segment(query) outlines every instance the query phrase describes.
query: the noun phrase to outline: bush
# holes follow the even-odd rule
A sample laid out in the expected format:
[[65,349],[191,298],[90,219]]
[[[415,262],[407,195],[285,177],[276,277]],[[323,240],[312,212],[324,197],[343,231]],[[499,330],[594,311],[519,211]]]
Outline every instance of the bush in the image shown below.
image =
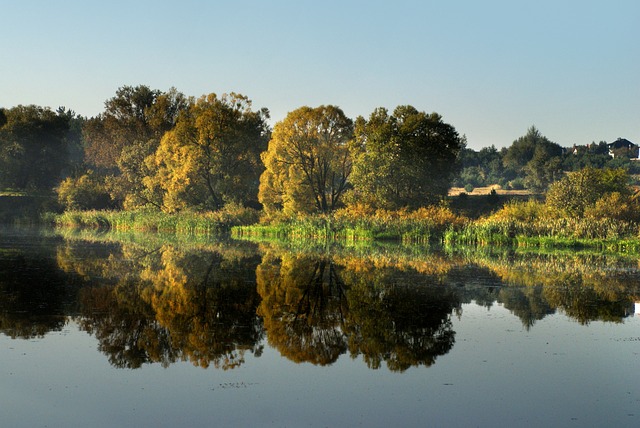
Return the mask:
[[640,213],[637,206],[633,203],[629,197],[618,192],[614,192],[604,196],[597,200],[593,206],[586,207],[584,211],[584,218],[599,219],[606,218],[629,222],[636,222],[640,221]]
[[[615,208],[607,210],[605,206],[606,202],[603,198],[609,198],[610,204],[624,204],[623,199],[628,199],[630,192],[628,185],[629,177],[625,170],[619,169],[605,169],[586,168],[570,173],[551,185],[546,196],[546,202],[548,206],[566,216],[573,217],[583,217],[588,209],[593,211],[598,201],[602,201],[598,211],[610,218],[616,218]],[[618,194],[611,199],[614,192]]]
[[525,189],[524,180],[521,178],[516,178],[510,182],[510,188],[514,190],[521,190]]
[[474,188],[474,186],[472,184],[468,183],[464,186],[465,191],[468,193],[469,193],[473,192]]
[[76,178],[69,177],[62,181],[56,189],[59,203],[67,210],[80,210],[103,209],[110,208],[112,203],[111,199],[103,184],[90,172]]

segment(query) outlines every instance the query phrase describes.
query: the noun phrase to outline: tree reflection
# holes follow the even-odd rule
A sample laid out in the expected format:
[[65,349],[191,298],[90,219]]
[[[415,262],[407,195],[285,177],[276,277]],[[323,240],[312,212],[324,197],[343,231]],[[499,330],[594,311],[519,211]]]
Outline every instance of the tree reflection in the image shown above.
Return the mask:
[[147,363],[160,363],[165,367],[177,360],[179,356],[172,344],[169,332],[155,320],[153,312],[150,305],[140,299],[133,300],[130,298],[125,300],[116,294],[112,286],[99,286],[84,288],[80,294],[80,300],[82,311],[84,315],[79,321],[81,328],[89,333],[94,335],[98,341],[98,349],[106,355],[113,366],[119,368],[138,368]]
[[555,306],[552,306],[545,298],[543,294],[543,287],[537,286],[531,286],[527,287],[502,287],[498,295],[498,301],[504,304],[504,307],[508,309],[519,318],[527,331],[538,321],[549,315],[555,313]]
[[318,259],[312,256],[296,255],[289,253],[279,257],[267,252],[256,271],[257,289],[263,299],[257,312],[263,317],[269,343],[280,351],[283,355],[296,362],[310,362],[314,364],[324,365],[332,363],[347,350],[347,342],[343,330],[346,309],[345,286],[332,260],[327,257]]
[[104,281],[115,285],[90,287],[81,292],[81,327],[97,337],[100,350],[108,355],[111,363],[117,367],[136,368],[146,363],[158,362],[166,366],[178,360],[189,360],[195,365],[207,367],[211,364],[224,369],[238,367],[244,360],[244,353],[248,350],[257,355],[261,354],[262,326],[255,314],[259,298],[255,288],[254,272],[259,260],[258,256],[201,250],[183,251],[168,245],[150,250],[123,244],[121,252],[102,259],[102,265],[93,262],[94,269],[100,271]]
[[257,270],[258,289],[262,299],[258,313],[263,316],[269,342],[285,356],[296,362],[309,362],[323,365],[332,363],[348,350],[353,358],[361,354],[370,368],[379,368],[383,360],[391,370],[402,371],[412,366],[433,364],[437,356],[446,354],[453,346],[454,338],[450,317],[453,310],[459,307],[459,301],[452,291],[428,282],[435,279],[410,270],[405,273],[394,268],[375,269],[373,265],[364,266],[360,263],[355,271],[338,266],[329,255],[320,256],[267,252]]
[[628,260],[622,257],[574,253],[562,254],[525,253],[494,257],[478,257],[473,261],[486,267],[496,273],[503,285],[497,299],[520,318],[527,329],[532,327],[536,321],[559,310],[582,324],[587,324],[593,321],[620,322],[632,313],[633,303],[640,290],[640,275],[633,264],[635,260]]
[[[248,352],[260,356],[266,332],[269,344],[292,361],[328,366],[347,353],[354,358],[361,358],[369,367],[403,371],[415,366],[430,366],[455,344],[452,315],[461,316],[462,304],[472,302],[488,308],[498,302],[519,318],[527,330],[548,315],[559,312],[585,325],[593,321],[621,322],[633,312],[633,301],[640,296],[640,275],[637,258],[576,253],[467,252],[450,257],[422,248],[325,248],[286,250],[265,243],[261,257],[252,243],[227,244],[204,242],[173,244],[158,240],[146,242],[59,240],[49,238],[41,243],[35,239],[15,250],[0,250],[0,332],[15,338],[33,338],[62,328],[69,317],[74,317],[82,329],[94,335],[113,366],[133,369],[152,362],[167,366],[177,361],[189,361],[196,366],[229,369],[242,365]],[[13,238],[0,235],[1,249]]]
[[449,352],[455,341],[455,333],[452,327],[451,316],[454,311],[460,309],[460,299],[452,289],[441,285],[435,278],[422,275],[410,270],[404,271],[393,269],[376,269],[372,267],[367,271],[362,271],[355,275],[350,275],[352,286],[349,292],[349,320],[347,328],[349,335],[349,350],[353,357],[361,354],[369,367],[376,369],[385,361],[389,369],[395,371],[403,371],[412,366],[424,365],[429,366],[435,362],[436,358]]
[[202,367],[208,367],[212,362],[216,367],[233,368],[244,362],[244,353],[248,350],[259,355],[261,351],[262,327],[255,314],[259,299],[252,276],[259,259],[226,259],[221,252],[181,252],[172,247],[162,252],[162,269],[158,271],[147,271],[142,275],[151,285],[142,293],[153,308],[158,322],[170,331],[173,347],[179,349],[183,357]]
[[67,280],[50,256],[46,257],[19,252],[10,255],[5,253],[0,259],[0,331],[13,338],[22,338],[26,339],[43,336],[48,332],[61,330],[66,323],[66,315],[73,300],[71,288],[67,286]]

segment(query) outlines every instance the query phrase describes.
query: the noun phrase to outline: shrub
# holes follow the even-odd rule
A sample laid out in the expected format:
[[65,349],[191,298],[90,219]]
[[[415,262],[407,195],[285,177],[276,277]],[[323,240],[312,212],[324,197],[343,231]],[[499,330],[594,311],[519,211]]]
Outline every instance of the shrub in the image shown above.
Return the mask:
[[591,219],[601,219],[605,218],[629,222],[636,222],[640,221],[640,213],[637,206],[633,203],[629,197],[618,192],[614,192],[605,195],[597,200],[593,206],[586,207],[584,211],[584,217]]
[[103,184],[90,172],[89,172],[77,178],[73,178],[69,177],[62,181],[56,190],[58,201],[65,209],[71,210],[105,209],[111,207],[111,199]]

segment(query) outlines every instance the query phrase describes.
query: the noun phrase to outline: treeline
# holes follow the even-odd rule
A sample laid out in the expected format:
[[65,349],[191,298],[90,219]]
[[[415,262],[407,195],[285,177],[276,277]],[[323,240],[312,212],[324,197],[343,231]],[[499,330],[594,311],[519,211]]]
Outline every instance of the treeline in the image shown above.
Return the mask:
[[346,206],[378,210],[412,209],[427,206],[442,200],[452,185],[472,187],[498,183],[506,188],[527,188],[537,192],[544,191],[567,173],[585,167],[622,167],[631,172],[638,168],[625,157],[610,158],[605,143],[593,144],[580,151],[567,151],[549,140],[533,127],[509,147],[498,151],[494,146],[477,151],[466,148],[465,138],[437,114],[421,112],[409,105],[399,106],[392,111],[379,107],[367,117],[349,118],[337,106],[301,107],[291,112],[272,128],[268,125],[269,113],[266,108],[254,109],[250,98],[236,93],[188,97],[173,88],[165,92],[141,86],[122,86],[106,103],[104,111],[96,117],[86,118],[62,107],[57,110],[31,105],[0,109],[0,189],[33,192],[56,191],[61,207],[71,210],[103,209],[152,210],[172,213],[186,211],[215,211],[228,206],[262,209],[268,218],[305,213],[327,213]]
[[384,108],[377,109],[367,118],[349,119],[337,106],[300,107],[270,129],[268,109],[254,109],[247,96],[233,93],[220,96],[211,94],[198,98],[188,97],[174,89],[164,92],[142,85],[120,87],[113,98],[106,101],[104,112],[93,118],[85,118],[61,107],[56,111],[36,106],[20,106],[3,110],[0,132],[0,188],[41,192],[55,187],[60,202],[65,209],[153,209],[168,212],[191,211],[214,211],[231,204],[264,209],[268,214],[326,213],[349,204],[361,203],[376,208],[420,207],[444,197],[458,169],[457,159],[465,144],[453,126],[446,124],[438,114],[421,112],[411,106],[399,106],[392,113]]
[[607,143],[603,141],[569,148],[564,148],[545,137],[534,127],[530,127],[525,135],[515,140],[512,145],[498,150],[494,145],[477,151],[466,148],[462,149],[459,160],[461,169],[454,180],[454,186],[470,190],[476,187],[488,186],[497,184],[503,188],[516,190],[527,189],[537,193],[545,192],[551,184],[561,179],[566,173],[579,171],[585,168],[608,169],[623,169],[630,174],[640,174],[640,163],[632,160],[632,156],[637,159],[638,151],[624,148],[611,151]]

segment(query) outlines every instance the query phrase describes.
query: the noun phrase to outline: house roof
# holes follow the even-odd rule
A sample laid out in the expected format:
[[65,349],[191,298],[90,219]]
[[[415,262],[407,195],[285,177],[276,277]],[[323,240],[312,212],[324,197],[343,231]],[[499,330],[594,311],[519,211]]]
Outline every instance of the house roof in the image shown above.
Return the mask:
[[611,149],[630,148],[636,147],[636,144],[633,143],[626,139],[622,138],[618,138],[617,140],[611,143],[608,143],[608,147]]

